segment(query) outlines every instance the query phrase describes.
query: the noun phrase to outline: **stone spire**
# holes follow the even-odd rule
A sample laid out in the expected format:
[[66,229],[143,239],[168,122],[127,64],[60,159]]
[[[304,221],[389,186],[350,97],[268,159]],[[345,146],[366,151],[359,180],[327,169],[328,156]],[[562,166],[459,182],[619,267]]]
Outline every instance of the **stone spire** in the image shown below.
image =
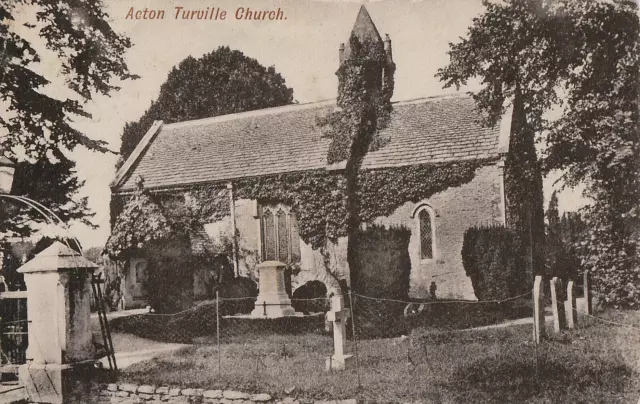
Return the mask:
[[[383,46],[383,41],[365,6],[363,4],[360,9],[352,30],[351,35],[355,35],[361,43],[368,41],[375,44],[376,42]],[[340,52],[341,56],[340,62],[341,61],[348,58],[351,53],[349,41],[348,39],[344,46],[344,50],[342,50],[342,43]]]

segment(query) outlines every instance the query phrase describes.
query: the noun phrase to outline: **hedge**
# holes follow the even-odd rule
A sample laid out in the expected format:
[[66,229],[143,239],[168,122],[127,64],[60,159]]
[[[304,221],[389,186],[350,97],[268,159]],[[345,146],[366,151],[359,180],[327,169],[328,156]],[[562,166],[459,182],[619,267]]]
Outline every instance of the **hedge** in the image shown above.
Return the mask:
[[476,296],[479,300],[489,300],[504,299],[525,293],[532,287],[532,279],[527,279],[527,269],[528,263],[526,246],[516,231],[499,226],[487,226],[485,227],[470,227],[464,234],[463,246],[461,251],[463,264],[466,274],[470,277]]

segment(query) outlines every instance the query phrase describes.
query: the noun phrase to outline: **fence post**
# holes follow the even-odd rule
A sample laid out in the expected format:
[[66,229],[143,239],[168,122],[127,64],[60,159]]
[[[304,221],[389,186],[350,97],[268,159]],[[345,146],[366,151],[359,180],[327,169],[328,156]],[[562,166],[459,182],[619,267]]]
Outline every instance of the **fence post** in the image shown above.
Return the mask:
[[221,374],[221,357],[220,334],[220,323],[219,296],[219,292],[220,291],[216,290],[216,328],[217,342],[218,364],[218,375],[220,378]]
[[586,308],[585,307],[586,314],[590,315],[593,314],[593,310],[592,301],[593,297],[591,291],[591,279],[589,271],[585,270],[583,273],[583,283],[584,297]]
[[572,280],[567,283],[567,299],[565,303],[565,309],[567,325],[569,329],[574,329],[577,322],[576,302],[575,291],[575,286]]
[[352,291],[350,289],[348,293],[349,298],[350,316],[351,317],[352,331],[354,343],[354,350],[356,362],[356,369],[358,385],[358,391],[360,391],[362,386],[361,385],[361,381],[359,369],[359,359],[357,339],[354,311],[354,307],[352,295]]
[[544,336],[545,330],[544,332],[545,323],[542,300],[542,276],[536,275],[534,283],[533,295],[534,303],[533,301],[534,314],[533,318],[534,330],[534,341],[537,345]]

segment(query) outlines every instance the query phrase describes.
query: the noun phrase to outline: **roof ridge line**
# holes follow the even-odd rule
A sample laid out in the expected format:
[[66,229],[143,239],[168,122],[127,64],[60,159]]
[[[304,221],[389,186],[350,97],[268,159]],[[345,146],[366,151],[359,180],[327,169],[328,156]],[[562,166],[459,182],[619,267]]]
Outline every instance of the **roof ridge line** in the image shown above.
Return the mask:
[[444,100],[448,99],[469,97],[470,95],[468,93],[458,92],[451,92],[449,93],[439,94],[408,99],[404,100],[399,100],[392,102],[392,104],[399,105],[418,103],[423,101],[434,100]]
[[[315,107],[328,106],[336,104],[336,98],[297,104],[291,104],[282,106],[266,108],[205,118],[183,121],[172,123],[164,123],[163,129],[168,129],[212,123],[222,122],[230,120],[252,117],[303,110]],[[454,98],[461,98],[469,95],[465,93],[456,92],[443,94],[433,95],[402,100],[393,101],[392,104],[402,105],[406,104],[417,103],[421,101],[436,100]]]
[[163,125],[163,129],[169,129],[201,125],[251,117],[277,114],[300,110],[309,109],[315,107],[327,106],[335,104],[335,99],[324,100],[299,104],[290,104],[282,106],[252,110],[243,112],[228,114],[205,118],[178,122]]

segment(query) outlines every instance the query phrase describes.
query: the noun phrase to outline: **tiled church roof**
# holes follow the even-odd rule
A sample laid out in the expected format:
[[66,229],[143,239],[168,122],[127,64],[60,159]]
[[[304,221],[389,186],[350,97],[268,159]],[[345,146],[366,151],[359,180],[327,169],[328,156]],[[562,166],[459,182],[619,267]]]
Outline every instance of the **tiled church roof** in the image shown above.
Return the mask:
[[[154,125],[119,172],[113,185],[116,192],[134,189],[137,176],[143,176],[146,188],[160,188],[226,180],[243,177],[325,168],[329,140],[322,137],[321,130],[315,120],[335,108],[335,102],[319,103],[287,106],[164,125]],[[365,169],[499,157],[504,150],[504,134],[501,142],[499,128],[484,128],[478,123],[479,115],[474,110],[473,100],[467,96],[444,96],[395,103],[390,123],[381,135],[390,141],[379,150],[368,154],[363,163]]]

